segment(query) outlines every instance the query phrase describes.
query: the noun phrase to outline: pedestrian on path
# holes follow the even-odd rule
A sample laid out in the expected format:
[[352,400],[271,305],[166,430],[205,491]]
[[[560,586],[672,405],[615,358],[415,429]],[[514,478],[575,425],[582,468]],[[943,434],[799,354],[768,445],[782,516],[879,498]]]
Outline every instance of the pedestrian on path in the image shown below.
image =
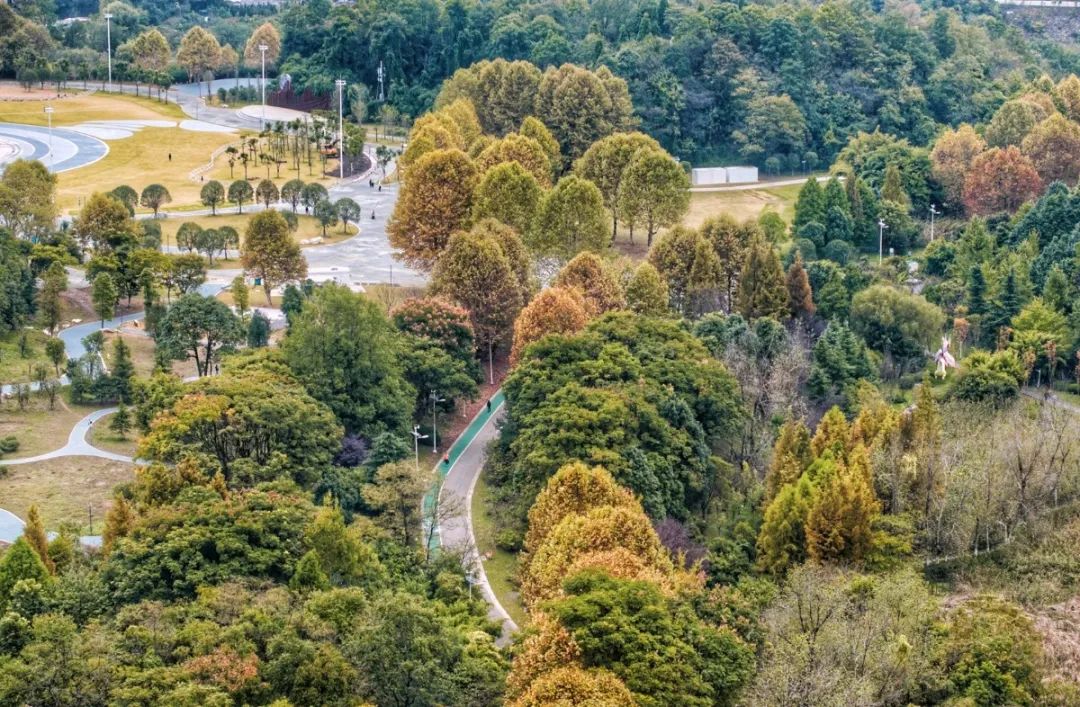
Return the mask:
[[491,411],[491,399],[489,398],[486,403],[487,411],[489,414]]
[[449,466],[450,461],[448,452],[444,454],[443,460],[442,460],[444,465]]

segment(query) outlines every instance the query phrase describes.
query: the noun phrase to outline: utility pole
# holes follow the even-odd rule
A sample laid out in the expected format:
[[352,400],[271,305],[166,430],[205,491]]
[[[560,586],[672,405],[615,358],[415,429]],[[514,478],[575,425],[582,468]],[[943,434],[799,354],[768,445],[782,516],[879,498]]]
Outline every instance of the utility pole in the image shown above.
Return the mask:
[[104,13],[103,17],[106,19],[107,25],[107,47],[108,69],[108,90],[112,92],[112,72],[111,49],[111,20],[113,16],[111,13]]
[[419,440],[428,438],[428,435],[423,435],[419,433],[419,425],[414,425],[412,432],[414,439],[414,450],[416,470],[418,474],[420,470],[419,463],[419,457],[418,453],[419,445]]
[[52,116],[55,109],[51,106],[46,104],[44,111],[47,116],[48,121],[49,143],[49,166],[50,168],[54,167],[53,138],[52,123]]
[[935,237],[935,216],[940,214],[941,212],[938,211],[935,204],[931,204],[929,209],[931,217],[930,242],[933,242]]
[[338,89],[339,97],[339,126],[338,137],[339,159],[339,179],[344,180],[344,164],[345,156],[343,126],[343,93],[346,81],[338,78],[334,83]]
[[433,446],[433,453],[438,454],[437,441],[437,404],[445,401],[447,399],[439,397],[437,391],[433,390],[429,394],[429,398],[432,402],[433,428],[432,442]]
[[879,267],[883,261],[883,231],[888,227],[883,219],[879,218]]
[[265,110],[266,106],[265,93],[265,55],[269,47],[265,44],[259,44],[258,48],[261,54],[261,101],[262,105],[261,110],[261,130],[266,131],[266,119]]

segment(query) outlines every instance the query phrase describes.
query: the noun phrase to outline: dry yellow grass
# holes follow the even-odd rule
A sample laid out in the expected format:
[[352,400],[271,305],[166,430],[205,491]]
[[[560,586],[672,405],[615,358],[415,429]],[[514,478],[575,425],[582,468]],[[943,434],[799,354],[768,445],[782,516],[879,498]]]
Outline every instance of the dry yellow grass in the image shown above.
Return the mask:
[[[54,108],[53,125],[63,126],[98,120],[159,120],[164,119],[181,120],[187,117],[176,104],[167,104],[145,98],[115,94],[97,94],[75,93],[66,97],[47,101]],[[48,121],[41,101],[0,101],[0,121],[38,125],[46,125]]]
[[4,508],[24,518],[30,505],[37,503],[46,529],[57,530],[61,524],[70,523],[80,526],[80,533],[88,533],[91,512],[93,517],[92,535],[101,531],[113,488],[119,484],[132,481],[135,477],[134,465],[92,457],[64,457],[6,468],[6,473],[0,477],[0,494]]
[[783,219],[790,223],[794,214],[794,203],[801,185],[788,185],[783,187],[728,191],[706,192],[692,192],[689,209],[683,221],[684,225],[693,228],[699,227],[707,218],[727,214],[739,221],[755,219],[768,209],[778,212]]
[[[19,449],[6,458],[20,458],[34,456],[61,448],[67,443],[69,434],[76,423],[99,406],[78,406],[67,404],[58,398],[55,410],[49,410],[47,401],[34,393],[27,410],[20,411],[14,401],[8,400],[0,404],[0,437],[15,436],[20,444]],[[4,497],[0,489],[0,500]]]

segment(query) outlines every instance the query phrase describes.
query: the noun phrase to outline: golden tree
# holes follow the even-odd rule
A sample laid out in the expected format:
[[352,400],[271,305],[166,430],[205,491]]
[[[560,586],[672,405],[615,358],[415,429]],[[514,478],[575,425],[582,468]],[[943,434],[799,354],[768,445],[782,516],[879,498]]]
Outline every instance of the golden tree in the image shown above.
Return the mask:
[[50,573],[55,573],[56,567],[48,552],[48,541],[46,533],[37,505],[33,504],[29,508],[26,525],[23,530],[23,536],[38,555],[42,562]]
[[626,305],[621,287],[596,253],[585,251],[576,256],[560,270],[553,283],[557,287],[576,288],[581,294],[590,316],[597,316],[611,310],[620,309]]
[[514,333],[510,359],[512,365],[516,363],[527,346],[549,334],[573,334],[583,329],[589,321],[589,313],[585,302],[576,288],[554,287],[543,291],[522,310],[514,324]]
[[807,556],[817,561],[845,561],[859,563],[871,549],[873,538],[872,524],[881,511],[881,506],[873,491],[866,449],[860,444],[850,451],[848,464],[838,464],[836,470],[819,481],[819,488],[806,520]]

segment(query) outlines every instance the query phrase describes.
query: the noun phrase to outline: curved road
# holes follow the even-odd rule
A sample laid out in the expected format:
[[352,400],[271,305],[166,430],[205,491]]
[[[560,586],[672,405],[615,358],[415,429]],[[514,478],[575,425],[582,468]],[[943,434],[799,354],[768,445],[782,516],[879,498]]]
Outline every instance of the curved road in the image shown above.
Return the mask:
[[40,160],[52,172],[62,172],[86,166],[103,158],[108,154],[109,148],[103,141],[95,137],[62,127],[55,127],[50,131],[47,127],[12,123],[0,123],[0,143],[15,147],[13,151],[4,153],[4,159],[0,161],[0,168],[7,162],[16,159]]

